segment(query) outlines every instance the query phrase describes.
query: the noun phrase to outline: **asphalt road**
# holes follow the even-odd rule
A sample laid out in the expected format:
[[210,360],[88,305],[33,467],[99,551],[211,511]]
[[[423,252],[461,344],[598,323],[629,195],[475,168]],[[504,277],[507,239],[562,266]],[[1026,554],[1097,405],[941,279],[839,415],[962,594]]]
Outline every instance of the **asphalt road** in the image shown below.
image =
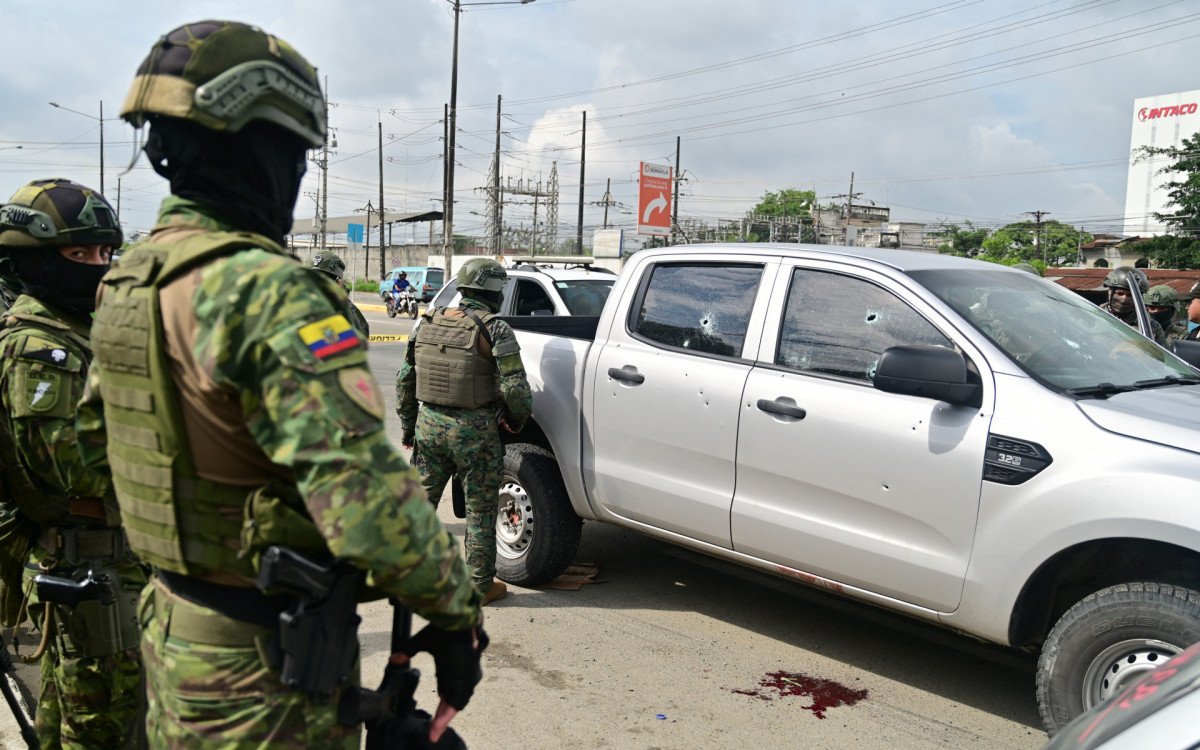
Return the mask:
[[[1033,659],[848,600],[715,560],[615,527],[587,522],[577,560],[599,566],[599,580],[575,592],[510,588],[510,596],[488,608],[486,625],[492,643],[485,655],[484,678],[470,706],[453,723],[472,749],[591,747],[632,748],[1039,748],[1044,742],[1034,700]],[[360,608],[364,684],[377,684],[387,656],[391,616],[385,603]],[[399,444],[399,425],[394,413],[394,376],[403,358],[403,341],[372,343],[369,360],[389,404],[388,434]],[[412,324],[366,307],[373,334],[407,336]],[[429,711],[437,704],[432,660],[420,654],[415,661],[425,674],[417,697]],[[438,511],[445,525],[461,539],[464,523],[453,517],[447,498]],[[0,747],[21,747],[10,723],[0,720]]]

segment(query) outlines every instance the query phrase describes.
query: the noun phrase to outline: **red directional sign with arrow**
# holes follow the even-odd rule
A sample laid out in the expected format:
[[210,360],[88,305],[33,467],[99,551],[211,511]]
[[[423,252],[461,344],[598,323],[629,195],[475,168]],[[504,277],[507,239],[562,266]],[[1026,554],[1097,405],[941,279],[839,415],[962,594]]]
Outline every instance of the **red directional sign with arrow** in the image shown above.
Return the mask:
[[671,230],[673,167],[641,162],[640,169],[637,233],[646,235],[665,236],[669,235]]

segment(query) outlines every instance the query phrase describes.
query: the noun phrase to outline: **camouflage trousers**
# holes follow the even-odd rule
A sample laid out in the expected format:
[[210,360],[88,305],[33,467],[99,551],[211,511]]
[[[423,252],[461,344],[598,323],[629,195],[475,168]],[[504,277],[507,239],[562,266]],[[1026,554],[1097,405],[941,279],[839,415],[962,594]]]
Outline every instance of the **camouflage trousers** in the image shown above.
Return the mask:
[[[93,748],[136,748],[138,744],[142,720],[142,673],[139,652],[134,648],[103,656],[92,657],[79,655],[64,628],[61,614],[56,620],[55,629],[40,663],[40,692],[34,723],[42,750],[89,750]],[[38,601],[32,580],[40,571],[65,577],[69,571],[53,568],[47,571],[41,569],[42,554],[36,549],[24,574],[30,617],[40,633],[46,604]],[[114,566],[122,588],[134,599],[146,583],[146,575],[139,563],[128,561]]]
[[503,451],[493,409],[461,409],[421,404],[416,425],[416,443],[412,463],[420,472],[428,497],[436,506],[451,476],[457,475],[464,487],[467,525],[464,544],[467,565],[471,568],[473,583],[484,592],[489,588],[495,576],[495,533],[499,492],[503,470]]
[[359,750],[360,727],[337,724],[337,699],[317,705],[297,691],[283,687],[274,668],[266,661],[273,630],[234,620],[177,596],[156,579],[144,592],[139,611],[142,633],[142,656],[147,676],[147,733],[150,747],[156,750],[181,750],[202,747],[208,750],[280,750],[296,748],[319,750]]

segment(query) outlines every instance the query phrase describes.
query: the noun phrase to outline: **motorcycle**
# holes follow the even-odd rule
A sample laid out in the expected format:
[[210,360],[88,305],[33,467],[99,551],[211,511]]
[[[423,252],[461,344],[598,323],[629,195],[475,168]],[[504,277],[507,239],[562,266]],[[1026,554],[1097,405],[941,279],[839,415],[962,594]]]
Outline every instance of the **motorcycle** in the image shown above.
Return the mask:
[[403,290],[400,294],[395,306],[398,312],[406,314],[413,319],[418,318],[418,303],[416,297],[411,290]]
[[386,308],[386,312],[389,318],[395,318],[397,314],[397,307],[394,295],[389,292],[385,292],[383,296],[384,298]]

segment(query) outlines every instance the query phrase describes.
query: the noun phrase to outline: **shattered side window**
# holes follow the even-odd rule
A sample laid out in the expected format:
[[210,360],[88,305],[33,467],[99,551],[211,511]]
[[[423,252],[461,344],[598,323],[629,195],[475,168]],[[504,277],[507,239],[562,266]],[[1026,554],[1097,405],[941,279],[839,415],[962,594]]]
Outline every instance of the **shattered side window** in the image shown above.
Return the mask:
[[899,345],[937,345],[951,347],[952,343],[926,320],[893,294],[867,281],[829,272],[796,269],[793,274],[781,330],[775,364],[810,373],[869,382],[873,380],[879,358],[888,347]]
[[665,263],[655,266],[646,288],[634,325],[634,332],[655,342],[704,353],[733,357],[741,356],[746,331],[763,269],[762,265],[728,264]]

